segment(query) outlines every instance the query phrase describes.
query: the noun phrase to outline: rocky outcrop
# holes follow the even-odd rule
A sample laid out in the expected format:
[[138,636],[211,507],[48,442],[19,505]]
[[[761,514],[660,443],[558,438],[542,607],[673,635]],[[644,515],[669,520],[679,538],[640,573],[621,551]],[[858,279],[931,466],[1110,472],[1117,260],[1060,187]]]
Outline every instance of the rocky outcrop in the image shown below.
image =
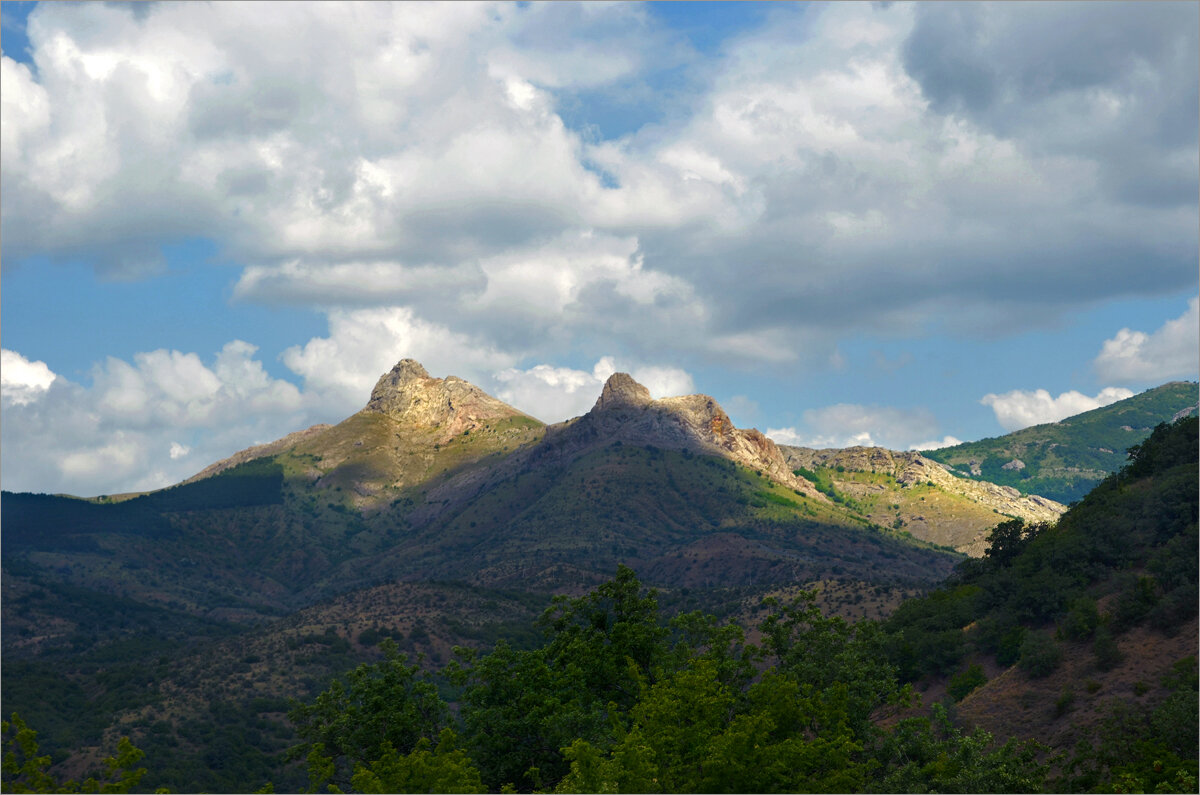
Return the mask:
[[601,394],[593,408],[593,411],[610,411],[620,409],[644,408],[653,402],[650,391],[644,386],[633,379],[630,375],[623,373],[615,373],[606,381]]
[[888,474],[895,478],[902,488],[922,483],[930,483],[946,491],[961,495],[983,506],[1011,516],[1016,516],[1031,522],[1055,522],[1066,510],[1066,506],[1038,495],[1022,496],[1017,489],[984,481],[975,481],[955,476],[943,465],[916,452],[900,452],[878,447],[858,447],[822,450],[785,446],[782,449],[789,466],[809,468],[843,466],[846,470]]
[[487,421],[525,415],[461,378],[449,376],[444,379],[431,377],[420,363],[412,359],[403,359],[378,380],[363,411],[383,414],[408,427],[438,429],[444,441],[468,431],[482,427]]
[[826,499],[810,482],[794,475],[776,444],[756,429],[738,429],[713,397],[699,394],[653,400],[647,388],[625,373],[615,373],[608,379],[597,402],[588,414],[562,426],[550,426],[546,442],[570,448],[592,447],[598,441],[608,444],[614,441],[688,451],[695,453],[723,457],[754,470],[773,480],[817,499]]

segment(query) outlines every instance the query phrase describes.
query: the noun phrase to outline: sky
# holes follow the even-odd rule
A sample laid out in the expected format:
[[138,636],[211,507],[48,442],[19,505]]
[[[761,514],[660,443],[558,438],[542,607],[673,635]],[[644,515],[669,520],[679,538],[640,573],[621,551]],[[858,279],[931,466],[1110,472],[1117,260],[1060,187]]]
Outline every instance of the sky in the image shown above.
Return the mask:
[[415,357],[435,376],[458,375],[548,423],[587,412],[611,372],[628,371],[657,397],[698,392],[717,397],[739,427],[758,427],[779,442],[825,448],[871,443],[904,450],[986,438],[1108,404],[1169,381],[1198,379],[1200,3],[393,3],[2,3],[0,99],[0,482],[6,490],[94,495],[161,488],[243,448],[319,422],[338,422],[364,406],[374,382],[400,358]]

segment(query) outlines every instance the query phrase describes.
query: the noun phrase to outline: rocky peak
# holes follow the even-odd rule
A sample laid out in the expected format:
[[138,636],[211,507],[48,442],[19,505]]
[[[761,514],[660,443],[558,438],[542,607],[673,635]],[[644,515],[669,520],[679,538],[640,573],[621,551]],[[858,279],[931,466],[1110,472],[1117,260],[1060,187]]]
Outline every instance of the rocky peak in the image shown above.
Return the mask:
[[518,411],[466,381],[451,375],[444,379],[431,377],[420,363],[412,359],[403,359],[378,380],[364,411],[384,414],[411,427],[441,428],[446,439],[478,426],[485,420],[522,415]]
[[613,373],[605,384],[601,394],[594,406],[593,411],[602,411],[620,407],[641,407],[648,406],[653,402],[649,390],[643,385],[635,381],[628,373]]
[[561,439],[566,448],[589,446],[599,440],[642,444],[724,457],[756,470],[772,479],[820,499],[824,499],[811,484],[793,474],[774,443],[755,429],[737,429],[714,398],[699,394],[653,400],[647,388],[625,373],[615,373],[607,381],[593,409],[585,416],[552,433],[550,437]]
[[412,385],[416,382],[423,380],[432,380],[423,366],[414,359],[407,358],[401,360],[387,373],[380,377],[372,391],[367,408],[386,412],[386,407],[393,405],[397,396],[410,393]]

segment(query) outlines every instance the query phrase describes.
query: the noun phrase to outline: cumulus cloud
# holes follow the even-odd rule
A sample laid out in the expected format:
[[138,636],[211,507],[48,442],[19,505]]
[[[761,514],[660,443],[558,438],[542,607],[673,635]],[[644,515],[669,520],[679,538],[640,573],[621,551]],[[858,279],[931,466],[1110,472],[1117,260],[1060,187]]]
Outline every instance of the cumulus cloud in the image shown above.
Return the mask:
[[[91,385],[78,384],[60,376],[47,379],[48,367],[23,367],[29,362],[17,352],[4,351],[3,372],[6,398],[3,403],[4,444],[1,450],[5,489],[93,494],[143,490],[161,487],[186,478],[205,465],[245,447],[278,438],[303,425],[310,413],[304,397],[293,384],[270,377],[254,357],[256,347],[237,340],[228,343],[208,364],[195,354],[161,350],[137,354],[131,363],[111,357],[93,369]],[[10,380],[27,385],[19,399],[8,399]]]
[[693,378],[685,371],[675,367],[647,366],[621,367],[612,356],[605,356],[598,360],[591,372],[541,364],[525,369],[509,368],[496,373],[494,378],[498,385],[497,396],[519,409],[548,422],[558,422],[586,413],[594,404],[608,378],[619,370],[628,371],[636,381],[645,385],[655,399],[694,393]]
[[1094,398],[1073,390],[1062,393],[1055,399],[1045,388],[1032,391],[1016,390],[1000,395],[988,393],[979,402],[992,408],[997,420],[1004,429],[1010,432],[1034,425],[1056,422],[1070,416],[1102,407],[1133,396],[1133,391],[1118,387],[1105,387]]
[[773,9],[768,24],[732,39],[673,97],[670,115],[616,138],[568,117],[590,102],[651,104],[663,94],[654,80],[697,56],[639,6],[432,4],[153,5],[45,4],[29,14],[28,34],[37,69],[3,58],[4,255],[7,264],[35,254],[86,259],[109,276],[139,277],[162,266],[162,245],[193,236],[210,237],[244,269],[234,294],[242,300],[350,307],[404,307],[456,333],[488,336],[521,353],[540,345],[544,361],[600,334],[647,359],[646,338],[686,352],[759,363],[825,361],[835,350],[837,330],[853,326],[897,334],[917,333],[932,315],[965,328],[994,331],[1016,320],[1047,320],[1076,304],[1139,291],[1176,289],[1194,281],[1196,170],[1196,8],[1190,5],[1050,4],[1035,11],[979,3],[947,10],[906,4],[849,4]]
[[912,450],[921,451],[934,450],[948,447],[952,447],[963,443],[961,440],[951,435],[945,435],[941,441],[935,440],[922,442],[910,445],[907,449]]
[[1155,332],[1149,333],[1123,328],[1111,339],[1104,342],[1101,352],[1092,364],[1100,378],[1110,382],[1129,383],[1161,382],[1176,378],[1195,378],[1200,364],[1200,298],[1193,297],[1183,315],[1167,322]]
[[937,421],[929,410],[848,404],[839,404],[805,411],[802,416],[803,425],[799,427],[769,428],[765,434],[779,443],[820,449],[859,446],[879,446],[891,449],[909,449],[917,439],[927,438],[937,430]]
[[48,389],[57,377],[43,361],[30,361],[16,352],[0,348],[0,400],[5,405],[24,405],[35,401]]
[[312,339],[302,346],[293,346],[283,353],[284,364],[304,379],[305,393],[328,412],[343,416],[361,408],[377,380],[402,358],[417,358],[431,373],[458,376],[482,385],[493,371],[515,364],[517,356],[498,350],[485,339],[469,337],[423,319],[407,308],[375,308],[354,310],[335,310],[329,313],[329,336]]
[[[4,364],[5,410],[69,409],[68,392],[97,414],[69,468],[94,479],[153,449],[155,483],[213,448],[193,438],[156,436],[163,424],[209,429],[230,405],[337,418],[359,408],[374,381],[403,355],[421,359],[431,370],[502,388],[547,420],[587,408],[598,375],[560,366],[568,353],[622,350],[631,362],[735,364],[751,369],[845,367],[838,345],[848,331],[892,337],[926,333],[933,320],[957,332],[1005,334],[1109,298],[1194,288],[1196,256],[1198,11],[1194,4],[970,4],[949,8],[897,3],[772,7],[765,25],[730,38],[704,62],[640,5],[535,4],[45,4],[30,12],[27,31],[34,66],[0,58],[3,262],[43,268],[45,259],[85,260],[106,278],[150,278],[163,267],[163,246],[198,237],[213,240],[221,258],[242,268],[232,295],[239,301],[306,306],[328,314],[330,334],[287,349],[282,361],[304,381],[301,393],[267,377],[244,350],[231,349],[212,360],[160,350],[99,365],[90,388]],[[940,435],[930,416],[861,406],[828,408],[780,434],[809,444],[878,443],[902,448]],[[1152,334],[1126,330],[1105,345],[1096,367],[1117,383],[1177,367],[1180,330],[1170,325]],[[620,134],[606,135],[588,114],[665,103],[671,108]],[[641,373],[651,390],[691,389],[684,369]]]

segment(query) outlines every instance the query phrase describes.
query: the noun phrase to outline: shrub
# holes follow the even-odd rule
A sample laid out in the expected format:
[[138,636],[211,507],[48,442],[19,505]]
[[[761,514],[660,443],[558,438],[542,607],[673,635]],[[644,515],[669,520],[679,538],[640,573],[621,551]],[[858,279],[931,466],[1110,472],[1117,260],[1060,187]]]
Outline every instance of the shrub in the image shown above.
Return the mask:
[[1075,692],[1069,687],[1065,687],[1055,703],[1055,712],[1056,716],[1060,717],[1073,708],[1075,697]]
[[951,678],[948,685],[948,692],[956,701],[960,701],[975,689],[987,681],[982,669],[978,664],[972,663]]
[[1157,584],[1153,577],[1144,576],[1136,577],[1130,575],[1125,578],[1122,591],[1115,602],[1112,613],[1113,626],[1119,632],[1138,624],[1148,615],[1159,599]]
[[1048,633],[1041,631],[1028,632],[1020,648],[1020,658],[1017,664],[1032,677],[1037,678],[1045,677],[1054,671],[1060,663],[1062,654],[1061,649]]
[[1093,642],[1093,650],[1098,668],[1103,671],[1111,670],[1121,662],[1123,657],[1112,635],[1107,626],[1101,625],[1096,630]]
[[1095,600],[1084,595],[1072,601],[1068,612],[1059,625],[1059,633],[1062,638],[1072,640],[1084,640],[1091,637],[1099,623],[1099,615]]

